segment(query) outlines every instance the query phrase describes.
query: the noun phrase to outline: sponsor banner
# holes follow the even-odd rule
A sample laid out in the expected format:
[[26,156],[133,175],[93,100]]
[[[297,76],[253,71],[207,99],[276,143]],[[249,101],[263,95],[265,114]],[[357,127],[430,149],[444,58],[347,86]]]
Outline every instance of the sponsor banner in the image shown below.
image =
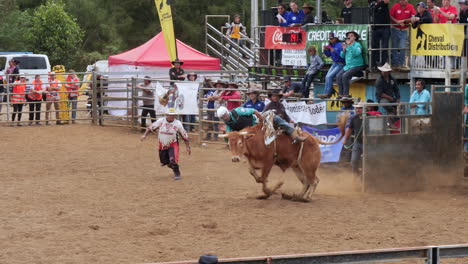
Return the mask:
[[170,89],[164,88],[158,81],[156,84],[155,108],[157,114],[165,114],[169,108],[174,108],[178,114],[191,115],[199,115],[198,100],[198,94],[199,84],[198,82],[190,83],[176,83],[177,89]]
[[354,31],[360,35],[359,42],[362,46],[363,55],[364,59],[366,65],[369,58],[367,58],[368,52],[368,30],[367,25],[350,24],[348,25],[315,25],[312,27],[308,27],[307,36],[307,43],[306,45],[308,49],[312,45],[316,47],[318,53],[327,64],[331,64],[332,62],[331,58],[326,57],[323,53],[323,47],[329,45],[329,33],[334,33],[340,40],[344,42],[346,33],[350,31]]
[[306,50],[304,49],[284,49],[282,50],[282,54],[281,61],[282,65],[299,66],[307,66],[307,61]]
[[283,101],[283,104],[285,107],[286,112],[291,119],[296,123],[300,122],[306,124],[312,125],[316,125],[323,124],[327,122],[326,115],[326,103],[322,102],[313,104],[307,104],[303,101],[299,102],[289,102]]
[[[321,152],[321,163],[332,162],[338,162],[340,159],[341,152],[343,145],[343,139],[335,144],[331,145],[325,145],[319,144]],[[323,130],[318,129],[305,125],[301,129],[318,138],[323,141],[328,143],[333,142],[338,139],[341,135],[339,128]]]
[[[266,26],[265,37],[265,48],[268,49],[305,49],[306,45],[306,32],[300,27],[288,27],[270,26]],[[297,33],[302,32],[302,43],[287,43],[283,42],[283,33]]]
[[172,15],[171,4],[172,1],[159,0],[155,0],[155,3],[158,14],[159,15],[160,23],[162,29],[167,50],[169,55],[170,61],[174,61],[177,57],[177,53],[176,40],[174,33],[173,19]]
[[458,24],[422,24],[415,29],[411,28],[411,55],[420,55],[443,56],[462,56],[463,43],[464,29],[464,25]]

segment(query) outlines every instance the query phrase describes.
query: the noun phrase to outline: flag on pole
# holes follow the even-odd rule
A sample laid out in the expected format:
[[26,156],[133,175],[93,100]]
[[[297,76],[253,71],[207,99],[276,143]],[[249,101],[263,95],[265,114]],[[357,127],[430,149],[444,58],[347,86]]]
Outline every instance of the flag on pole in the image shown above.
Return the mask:
[[166,46],[169,55],[170,61],[174,61],[177,57],[176,38],[175,40],[173,21],[172,17],[171,4],[172,0],[155,0],[156,8],[158,12],[159,17],[161,26],[163,33]]

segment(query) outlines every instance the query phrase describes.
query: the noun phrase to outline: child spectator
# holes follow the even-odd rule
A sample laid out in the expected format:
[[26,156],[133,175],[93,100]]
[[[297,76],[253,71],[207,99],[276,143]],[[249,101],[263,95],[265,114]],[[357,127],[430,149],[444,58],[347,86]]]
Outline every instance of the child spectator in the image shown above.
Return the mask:
[[310,88],[310,86],[318,72],[324,65],[323,61],[317,53],[316,50],[315,46],[311,46],[308,48],[308,52],[310,56],[310,65],[303,79],[302,84],[303,88],[302,92],[302,96],[305,98],[309,98]]
[[[237,15],[234,16],[234,21],[230,24],[228,29],[227,30],[226,34],[230,39],[232,41],[238,44],[241,49],[243,48],[243,41],[239,40],[241,39],[241,33],[247,36],[246,29],[242,24],[240,21],[241,19],[240,15],[235,14]],[[246,58],[245,54],[241,53],[243,58]],[[229,45],[229,49],[231,50],[233,45]]]

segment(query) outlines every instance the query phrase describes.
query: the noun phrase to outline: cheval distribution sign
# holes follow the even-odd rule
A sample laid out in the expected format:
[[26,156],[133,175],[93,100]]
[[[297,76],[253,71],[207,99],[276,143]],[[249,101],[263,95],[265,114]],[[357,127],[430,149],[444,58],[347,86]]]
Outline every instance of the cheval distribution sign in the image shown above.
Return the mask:
[[360,37],[358,41],[362,46],[363,56],[366,65],[369,58],[367,58],[368,52],[368,30],[367,25],[353,25],[319,25],[309,26],[307,30],[307,41],[306,48],[309,48],[311,46],[315,46],[319,55],[323,58],[325,63],[331,64],[332,60],[326,57],[323,53],[323,47],[329,45],[329,34],[332,33],[342,41],[344,41],[346,33],[350,31],[354,31],[359,34]]
[[414,55],[447,56],[462,56],[464,29],[464,25],[452,24],[422,24],[415,29],[411,29],[411,54]]

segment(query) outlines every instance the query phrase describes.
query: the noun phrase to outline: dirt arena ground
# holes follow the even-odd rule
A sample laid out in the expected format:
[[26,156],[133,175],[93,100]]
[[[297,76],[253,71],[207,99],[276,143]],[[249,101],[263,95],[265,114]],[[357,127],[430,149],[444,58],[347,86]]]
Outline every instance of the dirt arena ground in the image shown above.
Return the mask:
[[[468,188],[449,189],[443,188],[425,192],[390,194],[364,194],[353,192],[349,175],[335,175],[323,169],[319,172],[321,182],[311,203],[300,203],[282,200],[278,195],[267,201],[254,199],[261,191],[248,172],[245,164],[232,164],[227,148],[219,145],[195,147],[191,156],[181,154],[182,181],[173,181],[171,171],[160,167],[157,161],[155,136],[140,144],[140,134],[125,128],[78,125],[39,127],[0,127],[2,157],[0,177],[0,263],[133,263],[197,259],[202,253],[214,253],[222,258],[383,248],[468,243]],[[300,187],[293,173],[289,172],[284,191],[296,191]],[[272,176],[276,177],[280,171],[274,170]]]

